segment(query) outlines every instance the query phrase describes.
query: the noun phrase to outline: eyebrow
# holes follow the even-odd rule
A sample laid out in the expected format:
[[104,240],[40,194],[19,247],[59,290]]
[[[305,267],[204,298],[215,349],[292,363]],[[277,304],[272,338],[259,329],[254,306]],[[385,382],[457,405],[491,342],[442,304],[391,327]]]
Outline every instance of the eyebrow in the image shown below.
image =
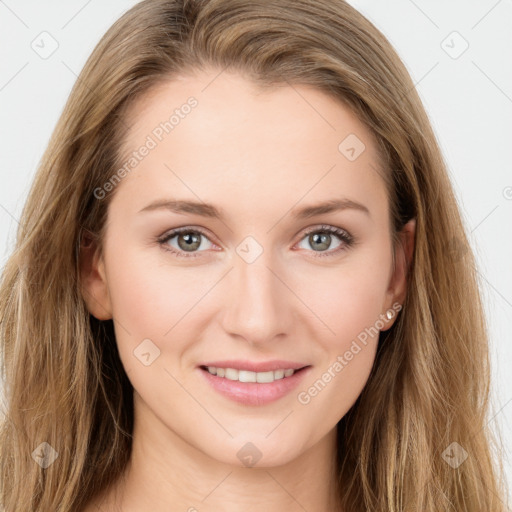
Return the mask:
[[[218,208],[211,204],[189,200],[160,199],[153,202],[141,209],[138,213],[160,210],[168,210],[177,213],[187,213],[222,220],[224,216]],[[299,209],[291,209],[291,216],[300,219],[306,219],[323,214],[350,209],[362,212],[369,216],[371,216],[368,208],[362,204],[346,198],[328,200],[320,203],[303,207]]]

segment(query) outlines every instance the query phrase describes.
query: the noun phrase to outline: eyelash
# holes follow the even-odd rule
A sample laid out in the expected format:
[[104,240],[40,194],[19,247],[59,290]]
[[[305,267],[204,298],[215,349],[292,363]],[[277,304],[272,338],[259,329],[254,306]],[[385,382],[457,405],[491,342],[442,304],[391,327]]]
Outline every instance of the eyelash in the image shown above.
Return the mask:
[[[324,251],[310,251],[318,253],[313,257],[330,257],[350,248],[355,244],[355,238],[343,229],[328,225],[321,225],[305,232],[300,241],[312,233],[327,233],[336,235],[344,244],[334,250]],[[200,234],[209,239],[207,234],[203,230],[196,228],[184,227],[174,229],[158,238],[157,241],[163,249],[172,253],[178,257],[191,258],[198,257],[202,251],[191,253],[188,254],[182,251],[178,251],[168,245],[167,242],[178,234],[185,233],[191,233]]]

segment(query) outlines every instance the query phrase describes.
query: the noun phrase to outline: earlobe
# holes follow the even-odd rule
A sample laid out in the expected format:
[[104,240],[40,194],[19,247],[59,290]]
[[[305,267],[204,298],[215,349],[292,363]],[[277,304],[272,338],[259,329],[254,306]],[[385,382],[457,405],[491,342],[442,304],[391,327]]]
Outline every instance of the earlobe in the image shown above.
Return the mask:
[[99,320],[107,320],[112,318],[111,304],[106,276],[104,260],[95,240],[90,234],[84,233],[81,238],[80,253],[80,260],[81,286],[82,296],[90,313]]

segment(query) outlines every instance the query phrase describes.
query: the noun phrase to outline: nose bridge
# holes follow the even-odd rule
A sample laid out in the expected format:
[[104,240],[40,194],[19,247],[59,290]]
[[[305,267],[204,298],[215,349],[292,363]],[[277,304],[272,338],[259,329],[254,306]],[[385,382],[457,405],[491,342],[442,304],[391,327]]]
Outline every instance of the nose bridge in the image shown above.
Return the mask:
[[286,332],[288,324],[287,320],[289,313],[287,294],[286,288],[276,274],[280,273],[274,270],[275,264],[272,257],[272,251],[266,250],[255,256],[255,245],[251,246],[249,241],[249,246],[240,245],[237,249],[237,254],[234,259],[234,267],[229,276],[230,298],[224,305],[227,309],[224,313],[224,329],[231,334],[241,336],[251,343],[263,343],[271,340],[278,335]]

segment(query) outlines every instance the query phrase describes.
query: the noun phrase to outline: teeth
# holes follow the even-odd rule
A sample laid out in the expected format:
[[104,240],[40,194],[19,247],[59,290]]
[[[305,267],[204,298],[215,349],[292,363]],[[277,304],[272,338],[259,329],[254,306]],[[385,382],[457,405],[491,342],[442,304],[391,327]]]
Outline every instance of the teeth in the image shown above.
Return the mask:
[[255,372],[243,370],[239,370],[238,373],[238,380],[241,382],[256,382],[257,380],[257,375]]
[[[284,370],[279,370],[275,371],[260,372],[254,373],[256,381],[260,383],[270,383],[276,380],[281,380],[284,376]],[[240,377],[240,381],[243,382],[243,381]],[[254,372],[249,372],[252,373]]]
[[289,377],[295,373],[295,369],[281,369],[273,371],[261,372],[255,372],[230,368],[219,368],[212,366],[207,367],[209,373],[221,377],[242,382],[247,382],[270,383],[274,381]]
[[238,380],[239,376],[238,374],[239,372],[235,369],[230,368],[226,368],[225,371],[225,378],[229,379],[230,380]]

